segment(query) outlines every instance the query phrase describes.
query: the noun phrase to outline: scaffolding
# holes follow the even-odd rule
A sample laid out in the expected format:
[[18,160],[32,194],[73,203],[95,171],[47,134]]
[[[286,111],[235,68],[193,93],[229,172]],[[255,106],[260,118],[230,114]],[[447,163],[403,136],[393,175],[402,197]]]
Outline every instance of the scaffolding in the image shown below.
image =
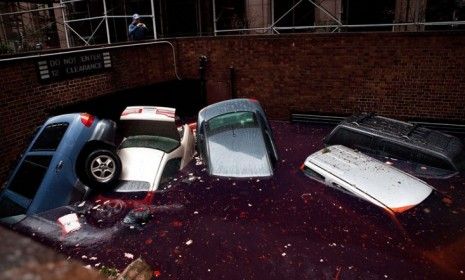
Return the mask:
[[[387,22],[369,23],[352,23],[343,18],[349,12],[344,10],[344,4],[348,6],[349,0],[201,0],[190,1],[189,8],[183,5],[187,2],[178,0],[120,0],[116,1],[100,0],[60,0],[48,1],[48,4],[36,4],[26,1],[0,1],[0,54],[7,52],[9,48],[16,52],[53,47],[64,48],[102,44],[112,44],[129,40],[127,29],[133,13],[139,13],[142,19],[146,19],[151,32],[150,39],[168,38],[172,36],[193,36],[239,34],[279,34],[285,32],[346,32],[362,30],[422,31],[428,28],[463,28],[465,23],[455,9],[450,17],[437,17],[435,21],[425,16],[426,4],[435,1],[417,0],[394,0],[395,17]],[[455,0],[454,4],[461,8],[460,13],[465,13],[465,0]],[[298,13],[304,21],[293,20]],[[182,18],[189,13],[193,13],[188,19]],[[157,33],[157,20],[161,32]],[[175,26],[185,28],[177,31]],[[184,8],[183,14],[178,16]]]
[[[0,1],[0,46],[2,50],[0,53],[28,51],[42,49],[44,46],[44,38],[27,38],[45,28],[44,24],[48,26],[53,25],[55,33],[59,42],[51,47],[68,48],[76,46],[87,46],[97,44],[110,44],[128,40],[128,32],[127,28],[132,19],[132,14],[115,14],[109,6],[113,5],[117,1],[99,0],[92,1],[80,0],[61,0],[48,4],[34,4],[27,2],[4,2]],[[148,19],[151,23],[149,24],[152,35],[150,37],[155,40],[158,39],[156,25],[155,10],[154,1],[148,0],[140,0],[147,3],[151,10],[147,13],[138,15],[143,19]],[[110,20],[125,20],[125,24],[120,26],[119,33],[124,34],[123,40],[112,40],[112,33],[110,30]],[[101,7],[93,10],[89,8],[84,13],[81,11],[76,12],[75,6],[80,3],[87,5],[100,3]],[[126,11],[125,0],[117,2],[124,5],[123,11]],[[38,23],[43,20],[44,12],[46,16],[46,23]],[[26,18],[29,24],[24,24]],[[92,14],[99,11],[98,15]],[[104,37],[104,42],[99,38]],[[99,40],[95,40],[98,36]],[[39,8],[34,8],[39,5]],[[97,35],[105,34],[102,36]]]
[[[247,33],[265,33],[280,34],[281,31],[289,31],[300,32],[307,31],[334,32],[368,29],[391,28],[392,31],[423,31],[427,27],[459,27],[465,25],[465,20],[458,20],[455,9],[451,16],[451,20],[431,21],[427,21],[424,16],[420,16],[426,5],[426,0],[416,0],[396,1],[396,5],[400,5],[404,2],[407,2],[406,14],[399,16],[398,20],[391,23],[382,23],[350,24],[344,23],[341,19],[342,10],[341,5],[342,0],[331,2],[339,2],[339,7],[333,11],[329,11],[325,6],[325,2],[330,2],[327,0],[293,0],[294,4],[286,10],[275,20],[275,0],[270,0],[270,13],[271,23],[260,27],[244,28],[237,28],[221,29],[217,28],[217,23],[220,18],[217,14],[217,0],[211,0],[213,9],[213,33],[216,37],[219,34],[238,33],[242,34]],[[278,24],[291,13],[304,4],[309,2],[315,10],[327,17],[328,22],[324,24],[281,26]],[[457,0],[456,3],[459,7],[465,7],[465,1],[461,0]]]
[[[80,18],[74,19],[69,19],[67,15],[69,15],[69,11],[72,10],[69,6],[77,2],[81,2],[86,0],[60,0],[60,4],[65,32],[67,47],[70,47],[70,40],[69,38],[71,33],[78,37],[86,46],[90,45],[90,42],[101,28],[104,23],[105,28],[106,40],[107,45],[112,43],[110,34],[109,19],[127,19],[132,17],[132,15],[113,15],[109,13],[110,11],[107,6],[107,0],[102,0],[103,10],[103,14],[99,16],[87,17]],[[89,22],[94,20],[98,20],[97,27],[93,28],[93,32],[88,36],[86,36],[80,32],[77,31],[72,25],[73,23],[77,23],[85,21]],[[150,14],[144,14],[138,15],[142,18],[147,18],[151,19],[152,23],[153,31],[153,39],[158,39],[157,35],[155,14],[154,1],[148,0],[150,2],[151,12]]]

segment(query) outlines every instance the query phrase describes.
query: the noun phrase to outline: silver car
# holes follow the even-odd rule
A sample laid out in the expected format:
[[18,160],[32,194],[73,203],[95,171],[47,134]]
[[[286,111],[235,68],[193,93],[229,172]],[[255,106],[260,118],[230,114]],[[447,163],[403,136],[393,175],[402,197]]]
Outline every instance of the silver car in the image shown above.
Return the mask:
[[278,157],[271,129],[269,125],[265,114],[258,101],[251,99],[233,99],[216,103],[206,107],[200,111],[198,116],[197,133],[198,149],[203,160],[207,167],[210,174],[215,176],[239,178],[260,177],[268,177],[273,175],[273,169]]

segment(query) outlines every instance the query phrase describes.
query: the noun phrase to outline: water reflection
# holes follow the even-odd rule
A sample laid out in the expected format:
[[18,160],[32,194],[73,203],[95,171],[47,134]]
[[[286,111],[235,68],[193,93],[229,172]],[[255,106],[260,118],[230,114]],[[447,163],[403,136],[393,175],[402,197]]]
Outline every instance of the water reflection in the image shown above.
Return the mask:
[[98,223],[107,214],[101,213],[92,222],[83,219],[82,228],[63,237],[56,220],[63,215],[79,211],[71,207],[27,219],[15,228],[51,246],[63,253],[97,268],[103,266],[121,269],[140,256],[149,263],[160,278],[193,279],[347,279],[461,278],[465,269],[465,218],[465,178],[459,174],[447,179],[430,178],[425,180],[438,191],[420,205],[392,219],[379,207],[327,187],[306,177],[298,168],[308,155],[322,148],[322,140],[332,127],[281,122],[271,122],[280,157],[273,178],[233,180],[208,176],[205,167],[195,160],[175,178],[161,187],[162,191],[151,194],[141,193],[108,194],[88,200],[102,205],[107,200],[121,200],[125,206],[108,216],[117,218]]

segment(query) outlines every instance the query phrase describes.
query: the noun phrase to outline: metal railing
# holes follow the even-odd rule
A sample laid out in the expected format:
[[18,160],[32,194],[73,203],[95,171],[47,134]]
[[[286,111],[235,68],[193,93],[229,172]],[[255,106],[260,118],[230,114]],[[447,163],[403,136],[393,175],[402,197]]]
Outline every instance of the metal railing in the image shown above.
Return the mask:
[[[263,17],[267,17],[272,22],[263,26],[243,28],[218,29],[218,22],[221,17],[221,12],[217,14],[217,0],[211,0],[213,19],[212,25],[213,29],[211,34],[215,36],[219,35],[238,34],[246,35],[249,34],[279,34],[283,32],[336,32],[358,30],[363,29],[367,30],[388,28],[391,27],[393,31],[408,30],[423,30],[427,27],[448,27],[465,29],[465,21],[459,20],[455,21],[413,22],[378,23],[370,24],[344,24],[341,20],[341,12],[334,11],[330,11],[322,5],[324,1],[308,0],[302,0],[296,1],[294,5],[287,9],[282,11],[281,15],[275,19],[275,9],[274,0],[270,0],[269,11],[264,12]],[[110,32],[109,19],[126,19],[131,18],[131,15],[111,15],[112,10],[107,9],[107,0],[95,0],[96,3],[101,3],[103,7],[103,14],[95,16],[89,14],[85,17],[70,19],[69,16],[71,5],[76,2],[81,2],[84,0],[60,0],[59,3],[55,3],[52,7],[10,12],[0,14],[0,21],[3,32],[4,17],[30,13],[37,13],[50,10],[59,10],[62,12],[55,12],[55,25],[58,40],[61,48],[75,46],[81,44],[88,46],[98,43],[114,44],[117,40],[113,39]],[[284,19],[303,3],[310,3],[315,11],[318,11],[325,19],[325,23],[311,25],[283,26]],[[158,40],[156,24],[154,0],[140,0],[143,1],[150,1],[151,14],[146,14],[140,16],[143,18],[150,18],[153,25],[153,39]],[[90,29],[89,34],[83,35],[83,31],[78,28],[74,25],[86,21],[97,21]],[[13,40],[18,41],[22,41],[23,37],[11,39],[4,35],[4,41]],[[189,36],[194,36],[198,34],[185,34]],[[34,42],[29,42],[32,47]]]

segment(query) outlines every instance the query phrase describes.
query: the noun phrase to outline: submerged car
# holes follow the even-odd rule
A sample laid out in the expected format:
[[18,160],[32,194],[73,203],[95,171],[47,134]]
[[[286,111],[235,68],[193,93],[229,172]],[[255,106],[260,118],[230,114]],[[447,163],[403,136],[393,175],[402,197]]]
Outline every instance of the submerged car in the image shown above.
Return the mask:
[[120,178],[120,184],[115,190],[118,192],[153,191],[157,190],[160,185],[171,178],[181,169],[191,161],[195,152],[195,144],[193,132],[187,123],[177,128],[175,120],[175,109],[166,107],[144,106],[132,106],[126,108],[121,116],[119,125],[121,134],[124,138],[118,149],[118,154],[124,164]]
[[68,204],[82,199],[92,189],[105,190],[113,187],[121,172],[121,162],[115,151],[115,141],[116,123],[110,120],[100,119],[92,115],[84,113],[76,113],[56,116],[48,119],[37,131],[32,141],[23,154],[18,164],[13,170],[0,196],[0,220],[16,220],[28,215],[38,213]]
[[343,145],[352,148],[374,155],[385,156],[403,160],[411,161],[435,168],[452,171],[460,171],[465,169],[465,151],[463,143],[457,137],[409,123],[370,114],[360,114],[348,118],[342,122],[326,137],[325,142],[328,145]]
[[305,161],[302,167],[303,172],[309,177],[321,183],[350,195],[363,199],[386,210],[391,213],[401,213],[417,205],[427,198],[432,192],[433,188],[421,180],[398,169],[379,161],[364,154],[341,145],[336,145],[327,147],[309,156]]
[[197,135],[198,150],[211,175],[223,177],[245,178],[252,177],[268,177],[273,175],[273,169],[278,157],[271,129],[269,125],[265,114],[258,101],[250,99],[233,99],[213,104],[202,109],[198,114]]

